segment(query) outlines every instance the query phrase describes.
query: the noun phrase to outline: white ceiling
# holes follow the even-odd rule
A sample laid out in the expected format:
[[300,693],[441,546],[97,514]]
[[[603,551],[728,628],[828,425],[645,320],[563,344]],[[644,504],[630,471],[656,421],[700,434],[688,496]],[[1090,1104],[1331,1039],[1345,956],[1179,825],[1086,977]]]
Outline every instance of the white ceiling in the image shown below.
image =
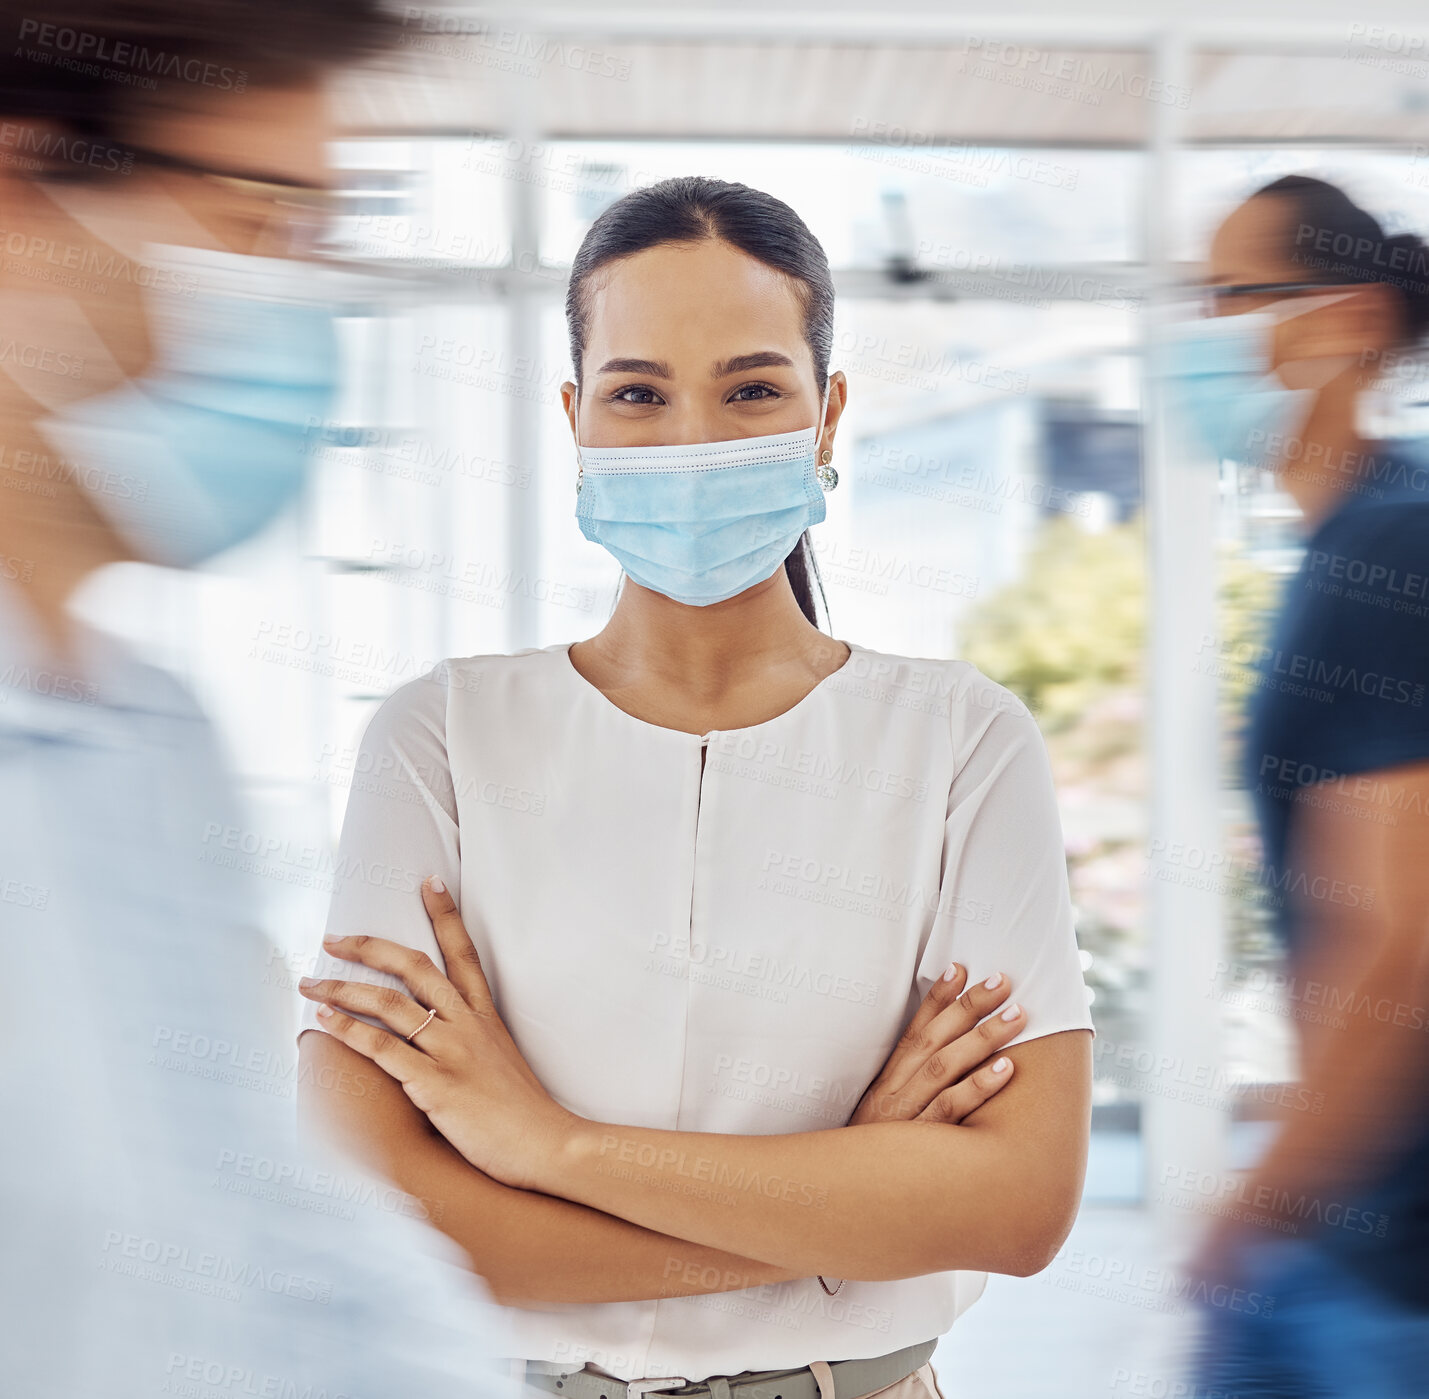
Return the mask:
[[[363,132],[511,132],[539,136],[738,138],[1108,144],[1142,145],[1161,122],[1191,141],[1429,141],[1429,14],[1422,6],[1381,5],[1347,20],[1344,7],[1308,0],[1139,4],[1109,0],[1070,15],[1011,0],[998,16],[942,4],[766,6],[731,0],[721,9],[654,1],[615,8],[524,8],[515,19],[497,9],[421,7],[403,28],[402,42],[382,70],[351,76],[341,94],[344,126]],[[1173,18],[1191,45],[1177,70],[1157,48]],[[1422,30],[1394,24],[1399,14],[1414,15]]]

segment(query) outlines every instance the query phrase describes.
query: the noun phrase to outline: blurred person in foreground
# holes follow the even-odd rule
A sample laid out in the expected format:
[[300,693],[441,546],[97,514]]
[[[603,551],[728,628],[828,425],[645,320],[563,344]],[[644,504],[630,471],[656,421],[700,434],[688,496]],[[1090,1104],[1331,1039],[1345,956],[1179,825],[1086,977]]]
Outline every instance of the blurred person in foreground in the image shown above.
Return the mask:
[[1300,570],[1287,584],[1252,704],[1244,762],[1262,833],[1265,883],[1274,885],[1300,1053],[1301,1091],[1271,1145],[1228,1201],[1195,1260],[1204,1291],[1195,1393],[1405,1397],[1429,1387],[1429,1099],[1426,1069],[1429,939],[1429,459],[1417,444],[1373,440],[1364,396],[1388,367],[1408,360],[1429,328],[1429,249],[1413,234],[1388,234],[1334,185],[1295,175],[1267,185],[1230,214],[1213,237],[1206,290],[1212,313],[1171,345],[1171,400],[1218,458],[1271,466],[1302,511],[1306,546]]
[[0,991],[0,1229],[0,1393],[58,1399],[220,1393],[373,1396],[497,1395],[508,1388],[487,1363],[488,1296],[408,1197],[293,1145],[293,1066],[280,1009],[262,983],[268,947],[238,877],[203,860],[203,831],[233,824],[232,795],[209,725],[179,684],[76,622],[66,603],[88,573],[119,560],[189,567],[256,532],[299,490],[304,472],[303,424],[325,410],[336,379],[334,311],[315,294],[321,274],[301,261],[324,211],[325,73],[382,46],[386,24],[367,0],[25,5],[0,5],[0,698],[0,909],[7,973]]

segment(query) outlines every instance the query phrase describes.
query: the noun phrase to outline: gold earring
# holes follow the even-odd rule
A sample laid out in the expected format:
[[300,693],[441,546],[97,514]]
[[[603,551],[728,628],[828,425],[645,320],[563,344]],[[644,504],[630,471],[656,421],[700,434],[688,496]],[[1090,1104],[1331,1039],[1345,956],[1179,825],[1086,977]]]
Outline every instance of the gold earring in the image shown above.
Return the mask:
[[830,464],[832,460],[832,449],[825,448],[821,453],[815,475],[822,488],[826,493],[832,490],[837,486],[839,478],[837,472]]

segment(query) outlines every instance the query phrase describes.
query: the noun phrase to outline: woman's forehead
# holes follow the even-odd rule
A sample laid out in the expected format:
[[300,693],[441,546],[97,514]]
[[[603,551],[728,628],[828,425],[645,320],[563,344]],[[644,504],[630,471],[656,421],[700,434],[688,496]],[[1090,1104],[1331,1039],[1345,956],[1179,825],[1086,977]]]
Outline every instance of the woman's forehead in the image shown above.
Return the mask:
[[1262,195],[1249,199],[1232,211],[1218,228],[1212,241],[1208,262],[1211,274],[1225,280],[1252,282],[1286,280],[1294,269],[1292,220],[1294,213],[1292,202],[1280,197]]
[[803,306],[797,281],[723,241],[713,240],[663,244],[616,260],[593,274],[587,289],[587,354],[594,363],[612,357],[677,358],[693,365],[704,359],[712,362],[751,350],[776,349],[793,355],[806,355]]

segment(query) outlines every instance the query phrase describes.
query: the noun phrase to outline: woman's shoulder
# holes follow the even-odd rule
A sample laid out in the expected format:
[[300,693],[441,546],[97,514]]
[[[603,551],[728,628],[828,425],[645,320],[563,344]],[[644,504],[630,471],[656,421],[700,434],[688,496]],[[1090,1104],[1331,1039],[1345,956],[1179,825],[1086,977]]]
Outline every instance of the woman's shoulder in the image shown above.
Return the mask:
[[540,683],[564,657],[567,642],[543,648],[528,648],[510,653],[490,653],[443,659],[419,676],[399,686],[384,699],[371,719],[368,733],[400,739],[418,735],[444,737],[448,709],[454,698],[488,695],[521,687],[525,682]]
[[1009,688],[986,675],[972,662],[962,659],[918,657],[855,648],[845,669],[852,694],[879,702],[865,711],[883,715],[882,724],[916,748],[947,755],[950,782],[963,777],[975,787],[989,781],[1024,783],[1041,780],[1048,769],[1046,746],[1032,710]]
[[1011,690],[987,676],[974,664],[966,659],[922,657],[882,652],[850,642],[851,656],[834,678],[844,683],[834,688],[881,700],[892,708],[949,718],[955,731],[967,732],[971,725],[981,729],[998,714],[1029,720],[1033,717],[1026,704]]

